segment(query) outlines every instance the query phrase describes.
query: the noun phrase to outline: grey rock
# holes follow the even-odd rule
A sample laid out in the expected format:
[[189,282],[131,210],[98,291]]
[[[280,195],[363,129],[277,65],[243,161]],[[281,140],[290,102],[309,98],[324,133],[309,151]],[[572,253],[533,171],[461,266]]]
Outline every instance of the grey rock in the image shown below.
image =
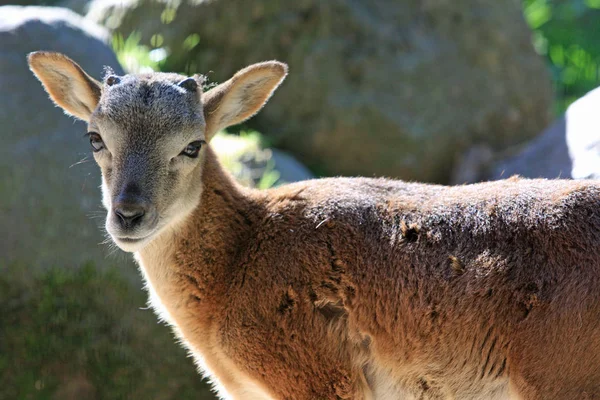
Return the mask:
[[516,154],[507,157],[495,163],[486,178],[493,179],[498,179],[517,174],[526,177],[590,179],[600,179],[600,119],[598,115],[600,108],[600,88],[597,88],[571,104],[564,115],[539,136],[527,144]]
[[81,15],[85,15],[88,13],[91,0],[60,0],[56,5],[56,6],[69,9]]
[[255,152],[247,152],[241,155],[239,160],[242,168],[238,171],[234,172],[234,176],[241,182],[252,187],[267,188],[304,180],[313,179],[314,175],[303,165],[292,156],[284,151],[269,148],[260,150]]
[[482,172],[486,171],[490,164],[494,159],[494,154],[489,146],[483,144],[479,144],[471,147],[463,154],[455,164],[450,183],[455,185],[478,182],[481,178]]
[[0,11],[0,126],[2,141],[0,155],[0,266],[14,261],[33,267],[54,265],[67,268],[79,266],[91,260],[103,265],[119,261],[113,257],[107,259],[108,247],[100,244],[104,239],[98,226],[104,222],[102,218],[91,218],[104,213],[100,206],[99,171],[93,162],[85,135],[86,124],[67,117],[50,102],[40,83],[28,69],[25,56],[30,52],[39,50],[58,51],[71,57],[93,76],[101,78],[103,65],[109,65],[117,71],[122,72],[112,51],[106,44],[109,39],[108,31],[67,9],[46,7],[1,6]]
[[283,151],[272,149],[272,159],[274,162],[274,167],[280,174],[279,180],[283,183],[288,183],[312,179],[315,178],[311,171],[298,161],[291,155]]
[[572,177],[576,179],[600,179],[600,173],[600,88],[596,88],[569,106],[565,115],[566,121],[566,141],[568,145],[569,154],[572,162]]
[[130,0],[118,1],[94,0],[87,17],[125,35],[139,30],[144,44],[150,44],[152,35],[170,53],[164,69],[178,71],[207,73],[212,81],[223,81],[238,69],[250,63],[276,58],[290,64],[290,76],[263,111],[250,124],[270,137],[275,146],[291,152],[312,170],[324,175],[382,175],[414,180],[449,182],[456,160],[475,144],[486,143],[495,154],[537,135],[550,121],[551,83],[543,61],[532,49],[530,31],[523,18],[520,2],[512,0],[487,1],[481,0],[385,0],[373,2],[348,0],[323,1],[303,0],[288,2],[277,0],[184,0],[177,2],[150,0]]
[[509,155],[495,162],[485,178],[493,180],[506,178],[516,175],[529,178],[546,178],[550,179],[561,178],[571,178],[571,173],[572,165],[567,146],[566,137],[566,122],[564,117],[562,117],[549,127],[540,135],[511,155]]
[[250,187],[267,188],[293,182],[315,178],[314,175],[291,155],[281,150],[270,148],[264,148],[260,141],[254,138],[225,133],[220,133],[212,140],[211,144],[223,164],[241,184]]

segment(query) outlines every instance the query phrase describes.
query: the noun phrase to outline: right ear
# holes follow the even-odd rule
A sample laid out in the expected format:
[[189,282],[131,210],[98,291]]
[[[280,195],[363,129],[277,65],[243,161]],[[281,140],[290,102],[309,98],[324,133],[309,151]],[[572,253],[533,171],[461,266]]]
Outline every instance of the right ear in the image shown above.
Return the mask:
[[85,121],[89,121],[90,116],[97,106],[101,93],[101,84],[90,76],[77,64],[69,58],[59,53],[39,51],[28,54],[29,67],[42,84],[52,100],[68,114]]

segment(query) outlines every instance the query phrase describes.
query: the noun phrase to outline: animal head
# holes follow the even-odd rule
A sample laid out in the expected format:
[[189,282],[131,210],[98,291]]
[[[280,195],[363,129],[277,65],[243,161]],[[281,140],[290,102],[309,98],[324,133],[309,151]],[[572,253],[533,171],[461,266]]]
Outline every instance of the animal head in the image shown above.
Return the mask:
[[202,91],[203,79],[199,76],[187,77],[179,74],[159,73],[117,76],[108,74],[101,83],[92,78],[76,63],[61,53],[35,52],[28,55],[30,68],[41,82],[53,101],[67,113],[88,123],[88,134],[94,157],[102,172],[103,204],[107,210],[106,229],[116,244],[125,251],[139,251],[160,232],[188,215],[198,206],[202,189],[201,178],[206,145],[219,130],[246,120],[259,111],[287,74],[287,66],[281,62],[271,61],[252,65],[239,71],[230,79],[206,92]]

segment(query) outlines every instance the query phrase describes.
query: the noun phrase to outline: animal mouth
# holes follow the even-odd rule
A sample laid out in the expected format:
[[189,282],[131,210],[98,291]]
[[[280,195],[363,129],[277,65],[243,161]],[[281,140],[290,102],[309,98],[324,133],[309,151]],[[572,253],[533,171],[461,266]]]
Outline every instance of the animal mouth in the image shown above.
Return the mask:
[[148,237],[152,236],[153,232],[149,234],[141,237],[116,237],[115,235],[115,239],[121,242],[126,243],[135,243],[140,242],[144,240],[150,238]]
[[135,243],[140,241],[146,238],[131,238],[117,237],[118,240],[125,243]]

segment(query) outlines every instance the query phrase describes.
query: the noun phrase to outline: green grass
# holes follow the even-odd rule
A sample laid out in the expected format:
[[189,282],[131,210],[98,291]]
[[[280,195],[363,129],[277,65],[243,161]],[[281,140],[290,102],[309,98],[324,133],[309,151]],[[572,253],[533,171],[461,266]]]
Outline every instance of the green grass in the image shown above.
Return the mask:
[[123,279],[118,269],[100,270],[90,263],[75,271],[55,267],[33,275],[24,265],[12,265],[3,269],[0,275],[0,303],[4,305],[0,320],[0,399],[213,399],[212,395],[183,349],[176,343],[169,329],[158,322],[155,315],[145,307],[146,292]]

